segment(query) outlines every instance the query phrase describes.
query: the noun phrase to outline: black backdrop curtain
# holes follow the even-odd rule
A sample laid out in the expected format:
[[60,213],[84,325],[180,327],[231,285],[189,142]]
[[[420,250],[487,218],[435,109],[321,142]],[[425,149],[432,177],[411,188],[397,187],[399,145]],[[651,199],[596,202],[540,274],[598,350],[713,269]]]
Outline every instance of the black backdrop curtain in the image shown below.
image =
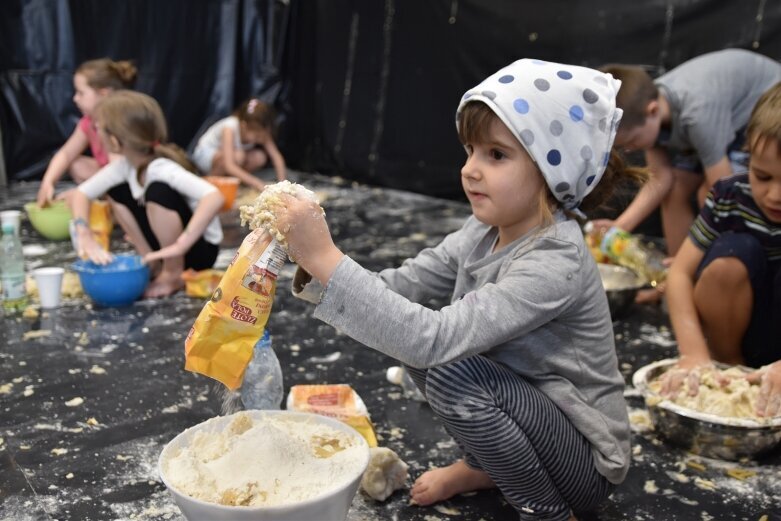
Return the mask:
[[524,56],[594,66],[607,62],[641,63],[657,74],[703,52],[730,47],[749,48],[777,59],[781,56],[781,2],[764,0],[652,0],[632,3],[621,0],[468,0],[430,0],[423,2],[388,0],[3,0],[0,4],[0,118],[7,169],[14,180],[39,177],[51,155],[72,131],[79,115],[71,100],[73,70],[84,60],[103,56],[135,60],[140,72],[136,88],[157,98],[167,114],[172,139],[187,148],[207,124],[225,115],[252,93],[275,103],[281,116],[280,145],[291,167],[448,197],[460,196],[458,173],[463,157],[454,129],[454,110],[463,92],[503,65]]
[[229,113],[245,98],[253,94],[273,102],[279,97],[281,82],[278,65],[280,48],[276,43],[286,38],[277,29],[287,27],[287,7],[271,0],[127,0],[4,0],[0,5],[0,118],[7,169],[13,179],[40,177],[51,155],[72,132],[80,114],[72,101],[74,69],[83,61],[106,56],[116,60],[131,59],[140,71],[134,88],[157,98],[168,119],[170,139],[186,148],[202,127]]

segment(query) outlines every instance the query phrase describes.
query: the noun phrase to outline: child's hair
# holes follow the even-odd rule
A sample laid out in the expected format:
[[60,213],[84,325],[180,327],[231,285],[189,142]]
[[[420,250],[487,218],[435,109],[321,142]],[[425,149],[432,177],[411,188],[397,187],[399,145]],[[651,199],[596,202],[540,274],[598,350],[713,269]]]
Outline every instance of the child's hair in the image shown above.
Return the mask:
[[[600,181],[588,195],[584,198],[579,207],[582,212],[589,212],[599,208],[609,200],[619,182],[628,179],[642,184],[649,177],[646,169],[627,166],[615,149],[611,149],[611,154],[603,175]],[[462,144],[483,144],[488,142],[490,138],[490,128],[493,121],[501,121],[494,111],[484,103],[477,101],[466,104],[458,116],[458,135]],[[539,216],[543,227],[550,225],[554,220],[551,208],[559,204],[546,183],[545,189],[541,190],[538,204]],[[538,174],[542,176],[541,172],[537,169]]]
[[275,112],[272,106],[256,98],[250,98],[244,102],[235,110],[234,115],[241,121],[247,123],[250,127],[274,130]]
[[[102,127],[104,132],[116,138],[123,146],[140,153],[152,155],[156,158],[165,157],[178,163],[186,169],[194,172],[195,168],[183,150],[173,143],[167,143],[167,127],[165,118],[159,105],[155,99],[145,94],[127,90],[120,90],[111,93],[99,102],[96,108],[96,118]],[[139,174],[144,170],[140,168]]]
[[89,86],[94,89],[109,88],[115,90],[132,87],[135,81],[137,74],[137,68],[129,61],[116,61],[106,58],[101,58],[87,61],[83,63],[76,69],[76,73],[81,74],[85,77]]
[[765,148],[770,142],[775,142],[779,154],[781,154],[781,82],[776,84],[764,93],[759,99],[753,109],[746,130],[746,141],[749,152],[753,153]]
[[646,119],[646,108],[650,102],[657,99],[659,92],[651,77],[646,70],[639,66],[616,64],[608,64],[600,67],[600,71],[610,74],[616,79],[621,81],[621,86],[616,98],[616,105],[624,111],[620,126],[625,129],[643,125]]

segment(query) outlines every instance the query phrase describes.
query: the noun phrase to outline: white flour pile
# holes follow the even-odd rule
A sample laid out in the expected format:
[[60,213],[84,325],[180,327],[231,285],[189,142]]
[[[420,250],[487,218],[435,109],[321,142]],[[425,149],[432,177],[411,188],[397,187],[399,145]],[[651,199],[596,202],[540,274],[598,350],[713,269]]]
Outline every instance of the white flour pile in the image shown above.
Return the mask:
[[284,202],[279,196],[284,193],[300,199],[309,199],[318,203],[317,196],[313,192],[302,185],[285,180],[266,187],[252,204],[240,207],[241,226],[248,224],[250,229],[262,228],[269,232],[281,245],[286,246],[285,236],[277,227],[276,209],[284,206]]
[[208,502],[234,506],[270,506],[291,504],[310,499],[345,485],[362,471],[366,461],[366,448],[357,437],[319,423],[300,421],[270,415],[254,419],[247,413],[236,413],[228,428],[221,432],[196,432],[190,445],[170,454],[163,463],[163,472],[169,483],[188,496]]

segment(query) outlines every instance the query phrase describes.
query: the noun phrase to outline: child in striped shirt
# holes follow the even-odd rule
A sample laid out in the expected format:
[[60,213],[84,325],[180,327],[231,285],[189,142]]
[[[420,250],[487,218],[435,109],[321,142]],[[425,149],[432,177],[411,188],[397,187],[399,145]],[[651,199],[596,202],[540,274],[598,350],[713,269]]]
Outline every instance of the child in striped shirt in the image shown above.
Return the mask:
[[756,413],[760,416],[771,417],[781,414],[781,318],[781,174],[781,82],[762,95],[754,108],[746,132],[750,160],[748,174],[736,175],[718,181],[709,194],[670,270],[667,288],[669,311],[680,354],[679,371],[671,371],[662,392],[674,392],[685,379],[689,378],[691,391],[696,392],[700,371],[714,360],[730,364],[743,364],[759,369],[748,376],[752,382],[762,382]]

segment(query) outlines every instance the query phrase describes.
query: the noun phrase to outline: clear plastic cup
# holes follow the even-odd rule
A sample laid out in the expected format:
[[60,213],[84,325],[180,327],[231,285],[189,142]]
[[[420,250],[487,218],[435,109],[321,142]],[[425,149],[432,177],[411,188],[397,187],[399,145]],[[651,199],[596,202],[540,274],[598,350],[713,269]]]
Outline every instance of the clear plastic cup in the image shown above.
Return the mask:
[[37,284],[41,307],[45,309],[55,308],[59,306],[61,297],[61,289],[64,269],[60,267],[44,267],[33,270],[33,275]]

